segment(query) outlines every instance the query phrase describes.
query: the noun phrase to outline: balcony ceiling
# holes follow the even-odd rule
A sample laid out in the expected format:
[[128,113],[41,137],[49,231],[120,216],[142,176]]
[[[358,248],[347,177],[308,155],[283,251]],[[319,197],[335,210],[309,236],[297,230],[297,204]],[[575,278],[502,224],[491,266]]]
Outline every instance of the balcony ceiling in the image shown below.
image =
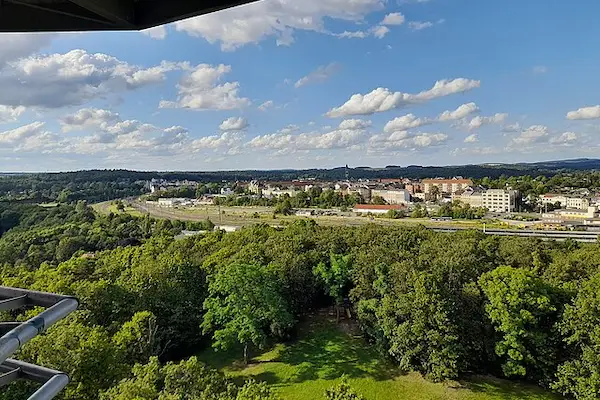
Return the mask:
[[205,14],[252,2],[257,0],[0,0],[0,32],[41,32],[66,31],[141,30],[191,17]]

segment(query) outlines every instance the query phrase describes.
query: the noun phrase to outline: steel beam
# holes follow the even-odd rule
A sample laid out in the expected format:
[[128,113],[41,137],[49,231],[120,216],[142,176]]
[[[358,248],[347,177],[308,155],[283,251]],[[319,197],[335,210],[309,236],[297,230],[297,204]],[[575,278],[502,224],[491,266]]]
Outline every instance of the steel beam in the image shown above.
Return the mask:
[[0,300],[0,311],[5,311],[17,309],[27,304],[27,295],[20,295],[22,296],[13,297],[8,299],[2,300]]
[[144,29],[159,25],[170,23],[179,20],[193,17],[214,12],[233,7],[257,1],[258,0],[234,0],[230,1],[216,0],[205,0],[200,2],[199,0],[170,0],[166,1],[158,1],[136,2],[136,24],[139,29]]
[[110,21],[113,25],[117,26],[121,29],[135,29],[135,12],[133,0],[70,0],[71,2],[96,14]]

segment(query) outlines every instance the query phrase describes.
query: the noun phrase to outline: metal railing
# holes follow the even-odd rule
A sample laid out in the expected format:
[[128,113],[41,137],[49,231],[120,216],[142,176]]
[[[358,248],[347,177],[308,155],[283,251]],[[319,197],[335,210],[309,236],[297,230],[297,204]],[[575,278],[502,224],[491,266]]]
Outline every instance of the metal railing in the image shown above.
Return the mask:
[[0,322],[0,373],[0,388],[18,379],[24,379],[43,384],[28,400],[49,400],[55,397],[69,382],[68,374],[39,366],[8,358],[26,343],[77,309],[79,301],[73,297],[28,290],[5,287],[0,286],[0,311],[12,311],[27,307],[37,306],[47,308],[36,316],[24,322]]

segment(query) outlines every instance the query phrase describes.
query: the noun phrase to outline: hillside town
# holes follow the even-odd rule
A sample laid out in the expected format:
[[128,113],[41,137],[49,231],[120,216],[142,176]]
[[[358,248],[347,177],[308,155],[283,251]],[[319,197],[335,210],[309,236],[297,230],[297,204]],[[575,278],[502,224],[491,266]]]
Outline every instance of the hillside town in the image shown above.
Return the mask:
[[[153,197],[147,200],[149,204],[164,208],[183,207],[197,207],[229,203],[247,205],[259,200],[280,201],[299,198],[306,199],[328,192],[345,199],[352,198],[351,206],[331,207],[315,206],[295,207],[294,212],[298,216],[325,215],[339,215],[350,211],[360,216],[393,214],[405,217],[416,209],[424,211],[422,216],[439,216],[444,205],[459,204],[463,207],[481,211],[478,216],[532,221],[538,228],[585,227],[600,227],[600,195],[584,188],[562,188],[561,193],[547,193],[537,196],[527,195],[510,187],[501,189],[485,187],[469,179],[458,176],[449,178],[417,179],[401,178],[366,180],[319,181],[314,179],[304,179],[276,182],[251,181],[223,182],[213,185],[208,191],[202,183],[191,181],[168,181],[154,179],[148,183],[148,189]],[[182,188],[190,189],[196,196],[172,197],[168,194],[180,192]],[[203,190],[193,191],[201,186]]]

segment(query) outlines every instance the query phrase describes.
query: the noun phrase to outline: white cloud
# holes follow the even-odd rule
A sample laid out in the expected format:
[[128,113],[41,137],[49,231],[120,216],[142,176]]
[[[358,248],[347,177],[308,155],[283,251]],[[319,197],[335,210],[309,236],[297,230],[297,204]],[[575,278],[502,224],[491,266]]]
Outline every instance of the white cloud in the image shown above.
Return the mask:
[[240,132],[223,132],[222,134],[200,138],[192,141],[190,147],[193,151],[197,152],[205,150],[212,150],[216,152],[220,152],[231,155],[238,154],[243,143],[244,135]]
[[176,23],[175,28],[190,35],[203,38],[210,43],[220,43],[223,50],[230,51],[251,43],[255,44],[269,37],[274,37],[278,45],[289,45],[294,42],[294,31],[302,30],[328,33],[324,22],[328,19],[361,22],[367,14],[382,9],[385,4],[385,0],[355,0],[350,2],[343,0],[305,0],[301,2],[296,2],[284,0],[265,0],[205,15]]
[[412,21],[408,23],[409,28],[414,31],[418,31],[426,29],[433,27],[434,23],[427,21],[423,22],[419,21]]
[[386,124],[384,128],[384,132],[389,133],[397,131],[408,131],[406,130],[417,128],[425,125],[430,124],[434,121],[423,118],[418,118],[413,114],[407,114],[407,115],[396,118],[390,121]]
[[282,129],[276,133],[258,136],[249,141],[247,145],[254,148],[264,150],[275,150],[277,155],[289,154],[298,151],[325,150],[338,149],[349,149],[359,145],[366,140],[366,129],[371,126],[371,121],[367,121],[358,119],[343,120],[337,129],[329,128],[325,133],[315,131],[306,133],[292,134],[296,129],[291,130],[286,128]]
[[167,31],[165,25],[160,25],[162,26],[158,26],[141,31],[141,33],[153,39],[158,40],[163,40],[165,39],[167,35]]
[[479,111],[478,107],[475,103],[471,102],[471,103],[464,104],[460,106],[454,111],[446,111],[441,114],[437,119],[442,122],[459,120],[467,117]]
[[390,29],[388,27],[381,25],[379,26],[373,27],[371,31],[373,35],[374,36],[379,39],[381,39],[385,37],[390,31]]
[[498,113],[490,117],[478,116],[472,119],[469,123],[467,127],[469,130],[473,130],[478,129],[485,125],[498,124],[503,124],[508,117],[508,113]]
[[258,108],[261,111],[265,111],[274,106],[274,102],[272,100],[268,100],[261,104]]
[[11,61],[17,60],[30,55],[49,45],[58,35],[45,33],[26,34],[2,33],[0,36],[0,67],[4,64]]
[[526,129],[521,132],[517,137],[513,138],[508,147],[515,147],[531,145],[532,144],[542,142],[547,140],[549,136],[549,129],[547,126],[539,125],[533,125]]
[[539,65],[541,66],[535,66],[532,68],[532,72],[535,74],[543,74],[547,72],[548,70],[549,69],[545,66]]
[[506,125],[502,128],[502,131],[506,133],[511,133],[520,132],[522,129],[521,125],[517,122],[517,123]]
[[218,128],[222,131],[241,131],[246,129],[249,125],[246,119],[241,117],[235,118],[237,117],[230,117],[222,122]]
[[581,108],[575,111],[572,111],[567,114],[567,119],[572,120],[596,119],[600,118],[600,105],[596,105],[598,106],[593,106]]
[[345,31],[341,33],[329,33],[333,36],[343,39],[362,39],[373,36],[374,37],[380,39],[384,38],[390,31],[388,27],[384,25],[376,25],[367,30],[349,31]]
[[166,72],[181,68],[178,64],[164,62],[157,66],[149,68],[143,68],[126,63],[106,54],[91,54],[83,50],[73,50],[65,54],[59,54],[31,56],[11,62],[0,68],[0,104],[11,106],[28,106],[46,108],[56,108],[69,105],[78,105],[90,100],[112,93],[131,90],[161,82],[165,79]]
[[448,135],[441,133],[410,133],[407,131],[397,131],[386,135],[374,135],[369,141],[369,152],[374,153],[384,153],[388,151],[407,149],[417,150],[440,145],[446,142],[448,138]]
[[422,103],[433,99],[467,91],[480,87],[480,81],[461,78],[451,80],[443,80],[437,81],[431,89],[415,94],[411,94],[399,92],[392,92],[386,88],[378,88],[365,95],[359,94],[354,95],[342,106],[331,109],[326,115],[333,118],[354,115],[368,115],[379,112],[383,112],[413,104]]
[[358,130],[365,129],[371,127],[372,123],[373,122],[369,121],[358,119],[346,119],[348,120],[343,120],[339,125],[339,129],[344,130]]
[[35,122],[30,124],[6,131],[0,133],[0,148],[9,148],[16,152],[23,151],[40,151],[45,152],[50,149],[61,145],[57,136],[45,130],[45,122]]
[[565,132],[560,135],[552,138],[550,139],[550,143],[560,145],[570,145],[577,141],[578,140],[578,136],[576,133],[572,132]]
[[316,70],[312,72],[308,75],[300,79],[294,85],[297,89],[308,84],[326,81],[333,75],[339,71],[341,67],[339,63],[331,63],[324,66],[319,66]]
[[284,134],[289,134],[297,131],[301,128],[297,125],[293,124],[290,124],[286,126],[278,131],[277,133]]
[[391,13],[386,15],[381,23],[381,25],[402,25],[405,21],[405,16],[398,12],[394,13]]
[[26,111],[26,108],[22,106],[13,107],[11,106],[0,105],[0,123],[15,121],[19,117]]
[[240,86],[238,82],[232,82],[220,83],[223,76],[231,72],[231,67],[223,64],[216,66],[205,64],[200,64],[194,68],[182,78],[180,82],[177,86],[178,90],[178,97],[177,101],[160,101],[159,108],[185,108],[195,110],[231,110],[245,107],[251,104],[250,100],[239,96],[238,92]]
[[471,134],[464,139],[464,143],[475,143],[479,141],[478,136],[477,134]]
[[68,115],[61,119],[61,123],[63,132],[67,132],[79,130],[92,129],[103,129],[107,128],[109,124],[118,122],[120,119],[119,114],[107,110],[91,108],[86,108],[78,111],[74,114]]

